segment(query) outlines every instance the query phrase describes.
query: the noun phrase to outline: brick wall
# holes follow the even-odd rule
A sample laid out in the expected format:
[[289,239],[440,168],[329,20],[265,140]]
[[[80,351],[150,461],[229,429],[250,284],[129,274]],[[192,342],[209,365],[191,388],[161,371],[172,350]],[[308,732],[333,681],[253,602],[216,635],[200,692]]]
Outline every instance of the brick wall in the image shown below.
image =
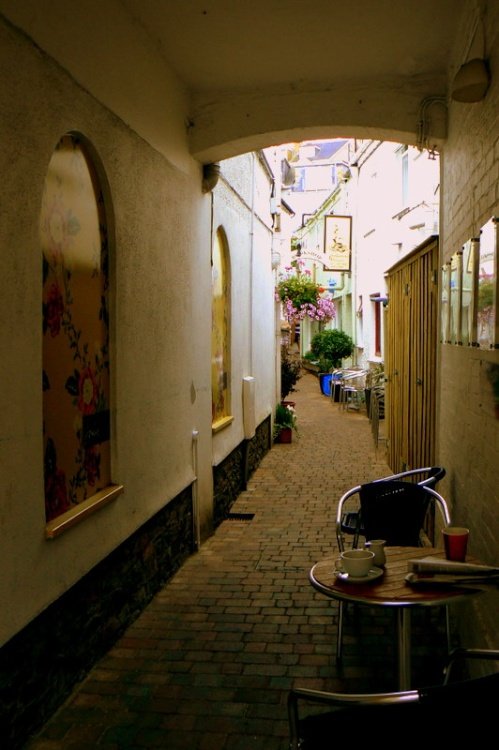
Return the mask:
[[[491,388],[486,376],[487,365],[499,362],[499,351],[482,351],[476,348],[445,344],[440,347],[441,363],[440,371],[438,429],[439,461],[448,471],[441,489],[450,501],[454,523],[470,526],[470,551],[486,563],[499,564],[499,420],[496,416]],[[484,16],[486,53],[492,75],[492,81],[484,101],[471,104],[452,102],[449,108],[449,136],[442,155],[442,226],[441,245],[444,263],[470,238],[477,237],[480,229],[491,217],[499,215],[499,3],[487,2]],[[462,625],[463,639],[466,644],[497,646],[497,598],[494,591],[459,609],[458,618]],[[474,19],[470,17],[464,21],[460,42],[456,49],[456,69],[463,61]]]

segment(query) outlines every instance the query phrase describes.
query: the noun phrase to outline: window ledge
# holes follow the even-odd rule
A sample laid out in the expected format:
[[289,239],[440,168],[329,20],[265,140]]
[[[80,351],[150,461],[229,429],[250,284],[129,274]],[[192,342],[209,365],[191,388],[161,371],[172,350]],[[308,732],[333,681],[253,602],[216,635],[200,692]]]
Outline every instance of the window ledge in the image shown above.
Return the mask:
[[233,422],[234,418],[233,416],[228,416],[222,418],[218,420],[212,424],[212,435],[226,428]]
[[70,528],[79,523],[84,519],[112,501],[125,490],[122,485],[110,485],[68,511],[46,524],[45,535],[47,539],[53,539],[59,536]]

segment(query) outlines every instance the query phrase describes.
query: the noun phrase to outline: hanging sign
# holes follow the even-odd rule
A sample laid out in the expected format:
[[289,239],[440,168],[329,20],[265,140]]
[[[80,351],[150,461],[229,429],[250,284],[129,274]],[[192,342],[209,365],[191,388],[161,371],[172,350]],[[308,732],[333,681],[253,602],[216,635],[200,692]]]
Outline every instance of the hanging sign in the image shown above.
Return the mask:
[[324,229],[324,257],[323,261],[325,271],[351,271],[351,248],[352,226],[352,217],[348,216],[326,215],[324,218],[325,222]]

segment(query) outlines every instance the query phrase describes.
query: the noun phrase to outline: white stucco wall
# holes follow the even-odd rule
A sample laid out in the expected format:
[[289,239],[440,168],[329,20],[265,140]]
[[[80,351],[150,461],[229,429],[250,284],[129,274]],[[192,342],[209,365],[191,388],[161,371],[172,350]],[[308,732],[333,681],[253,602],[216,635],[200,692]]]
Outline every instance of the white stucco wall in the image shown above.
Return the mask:
[[187,118],[188,97],[182,85],[168,66],[156,45],[152,44],[140,22],[117,0],[88,0],[70,5],[64,0],[51,0],[50,6],[29,0],[0,0],[0,12],[4,13],[10,22],[28,34],[38,46],[59,62],[79,84],[100,102],[104,102],[123,121],[182,171],[190,172],[192,162],[187,149]]
[[231,424],[214,435],[213,448],[213,463],[218,465],[244,437],[242,388],[244,376],[255,377],[255,424],[260,424],[272,411],[271,397],[274,392],[274,369],[272,352],[274,347],[273,326],[274,313],[271,259],[272,239],[270,205],[271,182],[256,154],[250,153],[221,162],[221,178],[213,193],[213,232],[222,227],[226,235],[230,257],[231,314],[230,356],[231,368],[231,415],[235,418]]
[[[275,389],[273,276],[271,266],[270,176],[253,154],[226,162],[223,176],[213,194],[202,194],[201,166],[189,156],[185,142],[176,136],[184,129],[184,101],[173,85],[168,92],[176,105],[165,114],[167,149],[145,127],[140,135],[101,104],[56,63],[10,25],[0,24],[2,91],[0,99],[0,165],[3,178],[0,185],[1,343],[2,421],[0,431],[0,528],[3,540],[0,550],[0,594],[6,603],[0,619],[0,644],[7,640],[194,480],[196,484],[202,539],[212,532],[212,468],[243,440],[242,380],[247,374],[256,377],[255,420],[257,425],[272,412]],[[91,143],[106,183],[107,209],[110,222],[112,481],[125,487],[118,499],[54,540],[45,540],[41,368],[42,356],[41,257],[38,228],[44,179],[51,155],[62,134],[77,130]],[[211,230],[223,225],[231,252],[232,288],[232,391],[234,420],[230,427],[212,437],[211,412]],[[197,475],[194,471],[192,433],[197,430]],[[119,102],[109,101],[119,111]]]
[[[201,167],[183,153],[184,169],[179,170],[77,85],[64,71],[10,28],[0,24],[2,92],[0,99],[0,146],[2,218],[0,224],[1,303],[0,360],[2,415],[0,434],[0,528],[3,542],[0,546],[0,595],[5,603],[0,620],[0,642],[4,642],[143,523],[193,481],[191,434],[194,427],[200,431],[199,491],[205,528],[211,516],[211,400],[209,355],[211,317],[210,272],[210,196],[201,195]],[[45,540],[41,384],[42,340],[41,296],[42,270],[38,228],[42,192],[48,163],[60,136],[71,129],[82,133],[92,143],[108,181],[108,208],[114,216],[114,238],[111,242],[111,277],[112,479],[126,488],[117,500],[53,541]]]
[[364,155],[359,159],[359,167],[352,178],[356,182],[354,232],[355,258],[354,282],[355,308],[360,304],[358,299],[362,298],[363,316],[363,351],[359,359],[360,364],[379,361],[375,354],[375,335],[374,304],[369,295],[386,293],[385,273],[388,269],[435,232],[430,220],[427,226],[411,230],[432,212],[415,207],[422,203],[432,207],[439,196],[439,169],[438,160],[429,160],[427,152],[419,152],[415,147],[409,147],[407,153],[407,195],[403,197],[402,187],[401,144],[390,142],[366,142]]

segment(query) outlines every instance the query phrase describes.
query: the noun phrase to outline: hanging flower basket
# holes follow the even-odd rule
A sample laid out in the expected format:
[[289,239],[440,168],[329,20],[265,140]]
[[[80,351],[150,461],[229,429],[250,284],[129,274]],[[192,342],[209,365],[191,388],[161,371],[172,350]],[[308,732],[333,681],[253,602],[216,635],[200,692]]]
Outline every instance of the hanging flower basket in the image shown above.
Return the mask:
[[298,270],[294,272],[290,267],[286,275],[282,276],[276,288],[275,294],[276,300],[283,303],[285,317],[291,323],[295,323],[307,317],[320,322],[326,322],[334,318],[336,314],[334,302],[328,297],[320,296],[327,290],[313,281],[309,271],[302,272]]

